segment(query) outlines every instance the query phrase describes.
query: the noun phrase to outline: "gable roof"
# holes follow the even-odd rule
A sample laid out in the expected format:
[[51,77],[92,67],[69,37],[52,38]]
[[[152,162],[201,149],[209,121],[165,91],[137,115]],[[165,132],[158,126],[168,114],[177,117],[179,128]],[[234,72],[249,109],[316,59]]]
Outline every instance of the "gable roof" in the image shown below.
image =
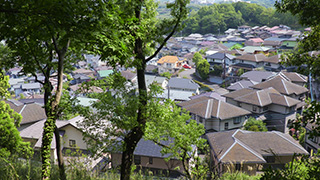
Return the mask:
[[179,106],[183,108],[192,113],[207,119],[211,118],[226,119],[247,115],[251,114],[251,112],[241,108],[225,102],[208,97],[204,96],[195,99],[184,102],[177,104]]
[[236,101],[254,105],[262,107],[272,104],[282,105],[283,106],[290,107],[299,104],[301,101],[292,98],[281,94],[273,88],[271,87],[261,90],[242,89],[223,95],[227,97],[231,98]]
[[170,88],[187,89],[197,90],[200,86],[196,83],[193,81],[189,79],[181,78],[171,78],[168,83],[168,85]]
[[266,58],[262,61],[267,62],[277,64],[281,62],[282,60],[281,59],[281,55],[279,54],[277,55],[276,55],[269,57]]
[[[166,158],[170,156],[170,154],[166,154],[162,155],[161,151],[162,147],[156,144],[152,141],[148,140],[145,140],[143,137],[138,143],[136,148],[134,152],[134,155],[144,156],[151,157]],[[169,145],[170,142],[168,141],[162,141],[161,143],[165,145]]]
[[260,46],[246,46],[240,49],[242,50],[249,53],[253,53],[257,51],[264,51],[262,52],[267,51],[271,48]]
[[254,81],[255,82],[261,82],[270,78],[276,75],[274,72],[266,71],[249,71],[244,73],[239,77],[242,78],[243,78]]
[[264,89],[270,87],[272,87],[282,94],[287,95],[293,95],[291,94],[299,95],[308,92],[308,89],[302,86],[300,86],[291,82],[287,81],[282,78],[278,76],[277,76],[258,84],[257,84],[251,87],[255,89]]
[[259,62],[263,61],[266,57],[264,54],[244,54],[244,55],[236,57],[237,60],[242,60],[246,61]]
[[19,102],[20,101],[10,99],[5,102],[10,105],[10,106],[15,112],[19,113],[22,117],[21,123],[19,124],[25,124],[34,122],[46,119],[45,109],[44,111],[43,105],[37,103],[31,102],[33,103],[24,103],[26,104]]
[[236,57],[232,55],[227,53],[223,53],[217,52],[219,53],[212,54],[208,56],[206,56],[206,58],[215,59],[223,60],[223,59],[227,58],[231,60],[235,58]]
[[301,74],[294,72],[288,72],[282,71],[284,72],[280,72],[278,75],[284,78],[286,78],[284,79],[292,82],[294,82],[292,83],[297,82],[306,83],[307,81],[307,77]]
[[231,163],[229,162],[238,163],[266,163],[265,156],[274,156],[274,154],[281,156],[292,156],[296,153],[307,154],[309,153],[296,141],[290,136],[286,134],[279,132],[275,131],[269,132],[256,132],[240,130],[235,130],[220,132],[207,133],[206,137],[212,150],[213,150],[216,155],[219,162],[226,163]]
[[167,63],[171,63],[172,64],[177,62],[178,60],[179,62],[179,58],[176,56],[165,56],[161,58],[156,62],[160,64]]
[[237,90],[245,88],[248,88],[252,86],[253,85],[257,84],[258,83],[250,80],[246,80],[244,79],[242,80],[241,80],[231,84],[231,85],[226,88],[229,90]]

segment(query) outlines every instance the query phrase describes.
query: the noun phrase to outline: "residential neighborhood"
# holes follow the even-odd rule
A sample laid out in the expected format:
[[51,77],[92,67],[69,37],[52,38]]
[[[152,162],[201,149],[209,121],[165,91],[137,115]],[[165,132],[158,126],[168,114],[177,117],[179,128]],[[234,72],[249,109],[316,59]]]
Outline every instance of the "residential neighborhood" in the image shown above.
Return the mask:
[[[256,175],[268,168],[284,168],[286,164],[298,155],[307,155],[318,151],[319,147],[320,137],[311,137],[305,134],[305,143],[299,144],[299,136],[291,136],[299,130],[292,128],[293,123],[306,107],[306,101],[313,93],[315,98],[319,100],[319,83],[307,75],[296,72],[294,67],[285,65],[282,55],[295,48],[302,32],[290,29],[286,26],[282,25],[271,27],[253,27],[244,25],[234,29],[229,29],[222,34],[217,35],[209,34],[191,34],[186,37],[175,36],[170,38],[168,42],[156,57],[147,62],[146,69],[144,76],[148,92],[152,91],[151,85],[159,85],[161,92],[154,95],[161,103],[171,100],[182,110],[190,116],[188,123],[193,120],[203,125],[205,132],[201,137],[205,139],[209,149],[207,155],[196,151],[199,156],[207,156],[210,166],[219,176],[229,170],[245,172],[250,175]],[[82,54],[84,60],[74,63],[72,68],[64,72],[63,81],[67,87],[64,92],[70,96],[70,101],[75,97],[77,105],[89,108],[91,113],[96,113],[99,107],[92,104],[103,100],[97,98],[96,94],[110,92],[114,98],[118,96],[113,89],[109,89],[97,83],[87,88],[90,82],[102,82],[113,74],[118,73],[125,79],[126,85],[123,91],[139,93],[139,84],[137,76],[138,69],[118,65],[112,66],[102,61],[98,55]],[[43,130],[46,117],[43,85],[38,82],[44,82],[44,75],[23,74],[19,66],[6,70],[9,80],[11,97],[5,101],[16,112],[22,116],[19,129],[20,135],[25,142],[30,142],[35,153],[40,153],[42,142]],[[180,158],[172,158],[169,153],[162,152],[162,146],[153,141],[142,138],[137,144],[134,154],[134,163],[137,167],[136,171],[142,170],[157,175],[164,174],[169,177],[176,178],[185,174],[186,168]],[[88,146],[89,138],[85,136],[86,132],[80,124],[86,119],[75,112],[76,116],[69,119],[56,119],[56,127],[60,133],[61,149],[57,149],[55,136],[51,144],[51,156],[53,161],[58,162],[57,151],[61,150],[65,159],[76,157],[81,155],[71,155],[70,152],[79,152],[90,156],[90,150]],[[121,164],[122,151],[109,151],[95,161],[90,170],[98,170],[117,169]],[[201,56],[209,65],[206,80],[200,76],[200,70],[193,58],[194,54],[201,52]],[[265,124],[268,131],[264,132],[257,132],[246,130],[245,126],[248,120],[252,118]],[[50,80],[56,89],[57,77],[52,74]],[[316,124],[309,123],[306,128],[307,132],[312,130]],[[106,123],[111,115],[104,116]],[[118,129],[115,134],[124,131]],[[100,129],[93,129],[97,134]],[[163,144],[170,145],[170,140]]]

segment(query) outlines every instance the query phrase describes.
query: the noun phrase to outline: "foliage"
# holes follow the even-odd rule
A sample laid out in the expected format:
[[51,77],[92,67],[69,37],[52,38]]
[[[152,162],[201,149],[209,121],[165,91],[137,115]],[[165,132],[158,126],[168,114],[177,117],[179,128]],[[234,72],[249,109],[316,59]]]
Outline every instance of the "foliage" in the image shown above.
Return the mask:
[[200,52],[196,52],[193,56],[192,60],[195,65],[198,66],[198,64],[202,59],[203,61],[203,58]]
[[221,75],[223,71],[223,67],[220,65],[216,65],[216,63],[213,67],[213,70],[210,71],[210,75],[211,74],[215,76],[221,76]]
[[320,171],[319,167],[320,163],[319,154],[316,154],[310,157],[307,155],[300,157],[299,156],[293,159],[290,163],[286,164],[285,168],[283,169],[267,169],[262,176],[261,179],[266,180],[292,180],[309,179],[313,179],[315,180],[320,178],[318,178]]
[[[81,56],[81,51],[92,37],[94,33],[100,29],[102,20],[108,21],[105,11],[106,3],[99,1],[68,1],[66,0],[62,1],[50,0],[38,2],[18,0],[9,0],[0,5],[0,40],[4,40],[6,44],[12,51],[15,60],[7,59],[0,64],[8,68],[16,66],[22,67],[22,72],[26,75],[30,74],[35,77],[35,80],[43,85],[44,89],[45,110],[47,117],[44,127],[41,151],[43,168],[42,173],[44,179],[50,177],[50,146],[55,128],[55,121],[57,118],[57,111],[61,97],[62,89],[63,73],[65,69],[71,69],[72,64],[76,62]],[[54,89],[50,81],[51,75],[57,72],[57,88]],[[63,168],[63,161],[58,150],[58,158],[60,167]],[[39,81],[37,78],[39,73],[45,77],[45,81]],[[57,139],[57,147],[61,141]],[[60,177],[65,180],[64,174]],[[59,9],[59,13],[55,12]],[[58,139],[61,136],[57,135]]]
[[172,74],[168,72],[163,72],[165,73],[160,74],[160,76],[165,77],[169,79],[171,78]]
[[207,85],[199,81],[195,80],[192,80],[196,83],[199,84],[201,88],[205,88],[208,89],[209,93],[211,91],[214,91],[214,89]]
[[197,11],[192,12],[188,19],[186,21],[186,26],[183,32],[186,36],[192,33],[199,33],[203,34],[212,33],[222,33],[229,28],[236,28],[241,25],[246,24],[252,26],[261,26],[265,25],[269,26],[273,26],[281,24],[285,24],[291,27],[296,29],[301,27],[297,22],[297,17],[296,17],[289,13],[285,13],[283,14],[278,12],[272,8],[266,8],[255,3],[237,2],[238,3],[226,4],[215,4],[208,6],[203,6]]
[[256,180],[260,179],[260,176],[259,175],[253,176],[251,176],[245,173],[237,171],[238,172],[228,173],[230,172],[226,173],[224,173],[220,178],[219,176],[218,180]]
[[205,80],[209,77],[208,74],[209,76],[210,65],[207,61],[206,59],[203,59],[199,61],[197,66],[196,69],[202,79]]
[[244,126],[245,131],[246,130],[259,132],[266,131],[267,131],[266,125],[265,122],[264,124],[262,120],[258,120],[252,117],[250,117],[246,122]]
[[237,75],[237,76],[241,76],[244,72],[244,71],[241,67],[239,70],[238,68]]
[[7,88],[10,87],[8,83],[8,76],[4,76],[2,71],[1,73],[0,71],[0,80],[1,78],[0,85],[0,120],[1,118],[0,125],[0,156],[1,158],[5,158],[19,156],[24,156],[26,157],[31,155],[32,151],[31,146],[30,148],[30,143],[26,142],[23,141],[17,128],[20,126],[20,121],[21,123],[22,116],[10,108],[9,104],[5,104],[4,98],[8,96]]

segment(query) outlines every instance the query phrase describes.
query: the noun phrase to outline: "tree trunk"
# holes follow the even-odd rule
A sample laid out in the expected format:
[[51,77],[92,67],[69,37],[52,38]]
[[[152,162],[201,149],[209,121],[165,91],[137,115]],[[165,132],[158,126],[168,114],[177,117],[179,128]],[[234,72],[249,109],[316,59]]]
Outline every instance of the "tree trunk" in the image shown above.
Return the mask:
[[60,180],[66,180],[66,176],[65,171],[63,155],[62,156],[61,142],[60,137],[59,130],[56,125],[55,127],[54,134],[55,134],[56,144],[56,148],[58,160],[59,172],[60,176]]

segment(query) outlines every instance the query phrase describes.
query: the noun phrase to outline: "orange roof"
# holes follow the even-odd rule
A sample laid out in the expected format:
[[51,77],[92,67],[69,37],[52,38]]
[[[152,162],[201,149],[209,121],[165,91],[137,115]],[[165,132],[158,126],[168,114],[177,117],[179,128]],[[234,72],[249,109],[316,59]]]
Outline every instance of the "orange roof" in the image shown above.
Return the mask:
[[179,60],[177,56],[165,56],[161,58],[156,62],[160,64],[167,63],[175,63]]

